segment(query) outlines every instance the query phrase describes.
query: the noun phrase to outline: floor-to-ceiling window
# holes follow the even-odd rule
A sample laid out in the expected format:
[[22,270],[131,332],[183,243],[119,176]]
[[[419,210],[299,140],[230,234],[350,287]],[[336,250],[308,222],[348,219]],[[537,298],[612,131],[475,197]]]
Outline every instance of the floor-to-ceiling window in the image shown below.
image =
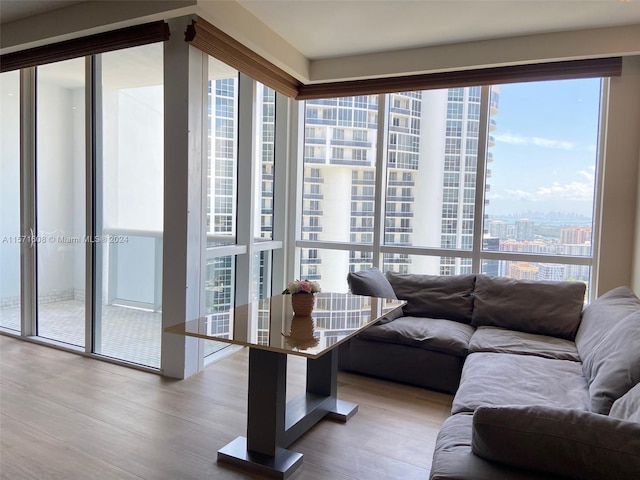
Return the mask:
[[[100,53],[14,71],[2,75],[2,235],[8,239],[2,243],[0,327],[47,342],[54,341],[93,354],[154,369],[162,368],[162,290],[165,177],[164,150],[165,107],[165,59],[181,55],[158,42]],[[200,313],[216,320],[210,323],[223,338],[233,326],[232,308],[247,301],[271,295],[274,251],[282,258],[284,227],[285,194],[276,190],[278,170],[275,164],[286,161],[287,136],[282,133],[287,123],[287,107],[280,116],[280,147],[276,138],[276,104],[289,105],[275,91],[209,56],[206,100],[192,109],[202,108],[204,129],[202,155],[202,240]],[[34,320],[20,309],[22,289],[33,302]],[[35,258],[34,273],[21,262],[21,249]],[[34,225],[27,237],[20,230],[21,216]],[[202,351],[207,356],[222,347],[210,341]],[[21,180],[21,167],[33,163],[33,174],[26,168]],[[33,239],[33,248],[24,246],[23,239]],[[20,147],[34,143],[35,152]],[[27,185],[28,195],[21,191],[21,181]],[[21,136],[21,117],[27,127]]]
[[163,128],[164,122],[163,99],[163,47],[160,42],[148,45],[104,53],[98,59],[100,75],[98,79],[100,96],[101,147],[96,156],[96,234],[102,240],[96,243],[96,276],[97,281],[94,332],[96,353],[156,368],[160,366],[162,300],[161,302],[163,209]]
[[0,266],[0,326],[16,331],[20,330],[21,321],[20,264],[20,251],[23,241],[20,228],[20,121],[20,71],[14,71],[0,74]]
[[37,263],[37,335],[43,337],[81,347],[85,346],[85,288],[86,284],[85,267],[86,244],[85,233],[85,202],[86,196],[85,179],[85,58],[78,58],[36,67],[36,240],[35,244]]
[[[255,298],[263,298],[271,295],[272,272],[272,249],[282,247],[281,242],[274,242],[273,218],[274,214],[276,95],[275,91],[255,81],[216,59],[208,55],[207,120],[205,127],[207,139],[203,190],[205,194],[204,213],[206,244],[204,251],[204,301],[201,315],[207,317],[210,331],[221,338],[227,338],[233,326],[233,307]],[[222,350],[227,344],[207,340],[204,344],[205,355],[209,356]],[[264,335],[259,326],[257,331],[251,335]],[[254,108],[241,108],[241,102]],[[239,163],[240,156],[245,162]]]
[[[160,367],[163,200],[163,47],[160,42],[101,54],[55,62],[2,74],[2,235],[2,251],[0,325],[22,334],[123,361],[154,368]],[[32,271],[28,264],[31,257],[36,262]],[[21,220],[27,230],[20,233]],[[29,308],[20,310],[20,301]]]
[[[591,244],[597,194],[594,181],[596,172],[601,79],[588,79],[394,93],[375,97],[353,97],[307,101],[305,106],[303,204],[300,214],[301,235],[297,242],[300,276],[320,281],[327,290],[345,291],[347,271],[377,266],[398,272],[446,275],[480,272],[514,278],[590,281],[592,258]],[[385,151],[376,151],[375,141],[382,135],[386,140]],[[376,121],[384,114],[385,122]]]
[[493,112],[486,184],[483,252],[511,252],[524,255],[521,259],[484,259],[482,270],[487,273],[514,278],[549,280],[575,280],[590,283],[596,193],[596,175],[601,83],[599,79],[578,80],[504,85],[500,88],[499,106],[495,96],[492,102]]

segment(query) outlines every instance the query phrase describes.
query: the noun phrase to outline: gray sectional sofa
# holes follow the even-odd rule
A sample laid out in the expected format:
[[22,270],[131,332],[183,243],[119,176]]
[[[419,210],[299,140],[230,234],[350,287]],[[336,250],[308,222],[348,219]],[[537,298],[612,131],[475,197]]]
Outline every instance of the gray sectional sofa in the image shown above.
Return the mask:
[[454,394],[451,416],[444,424],[437,438],[430,479],[604,479],[619,480],[640,478],[640,299],[627,287],[616,288],[584,307],[585,285],[578,282],[547,282],[523,281],[479,275],[445,277],[386,273],[374,269],[350,274],[348,281],[352,293],[402,298],[408,302],[402,311],[367,329],[341,350],[341,368]]

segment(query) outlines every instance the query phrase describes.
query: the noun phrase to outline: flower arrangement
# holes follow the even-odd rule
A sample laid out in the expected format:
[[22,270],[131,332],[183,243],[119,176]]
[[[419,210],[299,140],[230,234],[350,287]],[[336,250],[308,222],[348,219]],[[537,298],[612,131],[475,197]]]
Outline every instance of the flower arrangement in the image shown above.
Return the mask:
[[322,291],[318,282],[306,280],[294,280],[296,281],[289,282],[286,289],[281,293],[286,294],[311,293],[318,293]]

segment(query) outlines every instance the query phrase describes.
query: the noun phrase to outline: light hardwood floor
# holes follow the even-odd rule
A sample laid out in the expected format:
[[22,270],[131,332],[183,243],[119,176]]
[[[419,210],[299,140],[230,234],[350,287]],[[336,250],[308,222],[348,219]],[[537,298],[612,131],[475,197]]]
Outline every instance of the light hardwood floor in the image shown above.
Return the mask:
[[[247,349],[229,356],[186,380],[178,381],[0,335],[0,478],[10,480],[164,479],[169,480],[258,478],[216,463],[216,451],[236,437],[246,433]],[[427,479],[436,435],[450,411],[452,396],[348,373],[339,373],[339,397],[359,404],[359,412],[345,424],[324,419],[290,447],[304,454],[303,465],[291,476],[292,480],[401,479]],[[304,389],[305,359],[289,356],[288,397],[294,396]]]

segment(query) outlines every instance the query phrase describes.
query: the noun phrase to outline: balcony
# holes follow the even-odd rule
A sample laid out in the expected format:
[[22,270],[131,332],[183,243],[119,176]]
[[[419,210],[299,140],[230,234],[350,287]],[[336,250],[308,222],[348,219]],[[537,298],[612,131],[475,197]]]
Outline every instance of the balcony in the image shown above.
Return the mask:
[[358,160],[338,158],[330,158],[330,164],[337,165],[358,166],[362,166],[373,167],[372,162],[368,160]]

